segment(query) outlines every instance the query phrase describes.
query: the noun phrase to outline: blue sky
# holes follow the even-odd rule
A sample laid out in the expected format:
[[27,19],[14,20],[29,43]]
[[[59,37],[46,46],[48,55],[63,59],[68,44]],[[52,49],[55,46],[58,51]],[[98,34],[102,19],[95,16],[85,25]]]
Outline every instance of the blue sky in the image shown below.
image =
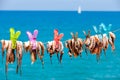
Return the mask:
[[0,0],[0,10],[62,10],[67,11],[65,10],[70,11],[77,10],[78,6],[80,5],[83,11],[120,11],[120,0]]

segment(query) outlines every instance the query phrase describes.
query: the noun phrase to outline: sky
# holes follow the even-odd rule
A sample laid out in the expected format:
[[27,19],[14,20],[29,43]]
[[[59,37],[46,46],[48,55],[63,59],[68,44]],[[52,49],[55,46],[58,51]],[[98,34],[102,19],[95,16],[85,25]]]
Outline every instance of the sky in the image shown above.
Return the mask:
[[52,11],[57,10],[63,11],[61,10],[65,11],[74,11],[78,9],[78,6],[81,6],[81,9],[84,11],[120,11],[120,0],[0,0],[0,10],[54,10]]

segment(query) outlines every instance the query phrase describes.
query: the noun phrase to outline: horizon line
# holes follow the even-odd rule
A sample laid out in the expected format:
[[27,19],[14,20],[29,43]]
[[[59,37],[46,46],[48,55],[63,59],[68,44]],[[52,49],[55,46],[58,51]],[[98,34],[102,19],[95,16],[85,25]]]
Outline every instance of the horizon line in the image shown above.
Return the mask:
[[[40,12],[44,11],[43,12],[47,11],[51,12],[55,11],[58,12],[56,11],[60,12],[58,11],[62,12],[60,11],[67,12],[77,12],[77,10],[0,10],[1,11],[42,11]],[[81,12],[120,12],[119,10],[81,10]]]

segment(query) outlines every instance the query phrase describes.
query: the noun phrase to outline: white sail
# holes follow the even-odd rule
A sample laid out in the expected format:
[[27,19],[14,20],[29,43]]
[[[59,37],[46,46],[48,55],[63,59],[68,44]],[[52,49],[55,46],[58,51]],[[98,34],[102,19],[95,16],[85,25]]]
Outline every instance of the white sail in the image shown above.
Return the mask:
[[79,15],[81,12],[81,7],[79,5],[78,10]]

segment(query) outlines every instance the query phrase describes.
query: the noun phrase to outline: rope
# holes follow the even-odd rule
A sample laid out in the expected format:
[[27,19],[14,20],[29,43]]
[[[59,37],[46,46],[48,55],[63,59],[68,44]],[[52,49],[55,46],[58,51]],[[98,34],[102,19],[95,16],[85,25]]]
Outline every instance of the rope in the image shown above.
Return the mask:
[[120,27],[119,29],[112,31],[115,32],[116,32],[120,31]]
[[45,42],[42,44],[47,44],[49,42]]
[[[42,44],[47,44],[49,42],[45,42]],[[60,42],[65,43],[67,41],[62,41]]]
[[[119,32],[120,30],[120,28],[117,29],[111,32]],[[47,44],[49,42],[45,42],[42,44]],[[61,41],[63,43],[66,41]]]
[[[116,32],[120,31],[120,28],[117,29],[112,32]],[[49,42],[45,42],[42,44],[47,44]],[[66,41],[61,41],[63,43]]]

